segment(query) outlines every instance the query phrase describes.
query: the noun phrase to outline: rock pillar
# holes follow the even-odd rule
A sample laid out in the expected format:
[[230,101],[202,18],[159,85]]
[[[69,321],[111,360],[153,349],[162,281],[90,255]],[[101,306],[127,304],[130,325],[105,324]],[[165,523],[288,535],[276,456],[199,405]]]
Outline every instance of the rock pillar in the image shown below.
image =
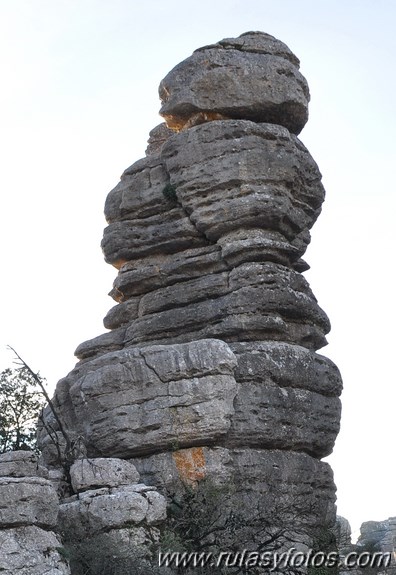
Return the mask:
[[[335,488],[330,467],[320,459],[331,452],[339,429],[341,378],[335,365],[316,351],[325,345],[330,325],[302,273],[308,267],[302,258],[325,195],[318,166],[297,136],[307,121],[309,94],[306,80],[299,71],[299,61],[285,44],[262,32],[251,32],[200,49],[173,69],[160,84],[161,113],[166,121],[151,132],[147,156],[128,167],[106,200],[105,213],[108,224],[101,242],[106,261],[119,269],[111,294],[116,302],[103,321],[109,331],[77,347],[78,365],[57,387],[54,401],[66,424],[81,440],[88,457],[129,459],[136,467],[145,483],[172,490],[180,481],[194,483],[206,478],[236,486],[235,498],[246,507],[260,501],[265,508],[288,508],[296,522],[303,522],[308,530],[331,525],[335,522]],[[43,431],[41,441],[48,464],[55,464],[56,452]]]

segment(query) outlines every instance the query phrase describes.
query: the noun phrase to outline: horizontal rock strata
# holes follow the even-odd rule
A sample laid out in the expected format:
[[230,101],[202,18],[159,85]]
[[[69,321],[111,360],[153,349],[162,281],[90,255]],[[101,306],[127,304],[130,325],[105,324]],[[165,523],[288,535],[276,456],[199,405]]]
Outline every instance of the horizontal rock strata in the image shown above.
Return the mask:
[[96,561],[100,564],[110,559],[110,566],[112,554],[125,561],[135,554],[139,561],[150,556],[149,550],[153,543],[159,540],[159,527],[165,522],[167,503],[165,497],[154,488],[139,482],[140,476],[135,466],[130,462],[114,458],[100,458],[90,459],[84,458],[76,461],[72,466],[70,472],[73,488],[77,494],[63,500],[59,508],[58,524],[64,536],[66,548],[74,555],[74,562],[78,561],[77,550],[85,560],[90,559],[92,569]]
[[42,575],[46,573],[53,575],[70,575],[70,569],[59,551],[62,546],[60,538],[56,533],[59,505],[58,497],[51,482],[43,476],[48,475],[48,471],[38,465],[37,457],[31,451],[6,452],[0,456],[0,571],[6,575]]
[[[147,156],[128,168],[105,202],[107,224],[101,244],[106,261],[119,270],[110,294],[116,303],[104,318],[105,333],[79,345],[75,353],[80,360],[74,370],[58,383],[53,403],[76,440],[80,441],[88,461],[96,461],[100,470],[108,458],[122,458],[135,465],[145,483],[165,490],[176,489],[181,481],[195,484],[204,478],[234,485],[238,502],[246,502],[248,514],[253,497],[265,506],[285,505],[309,527],[328,526],[335,521],[335,489],[330,468],[318,460],[331,452],[339,429],[341,377],[334,363],[316,352],[325,345],[330,323],[302,274],[308,267],[302,258],[310,240],[310,230],[319,215],[325,195],[318,166],[297,136],[307,120],[308,86],[298,69],[299,63],[287,46],[267,34],[252,32],[201,48],[170,72],[161,83],[162,114],[166,121],[151,132]],[[125,528],[123,508],[134,509],[137,525],[150,508],[150,491],[137,491],[131,472],[108,463],[108,483],[100,487],[92,471],[82,483],[72,474],[73,490],[82,492],[82,499],[64,502],[62,521],[80,525],[81,538],[103,533],[107,526],[98,519],[112,504],[120,516],[108,525],[120,532]],[[56,467],[58,453],[45,429],[40,430],[40,439],[46,464]],[[44,418],[56,430],[54,416],[48,408]],[[123,476],[123,485],[113,486]]]
[[[114,456],[127,458],[197,445],[223,444],[233,446],[249,445],[264,448],[288,449],[305,452],[320,457],[330,453],[339,428],[340,403],[338,396],[341,386],[339,372],[331,361],[300,346],[275,342],[235,343],[232,349],[221,340],[199,340],[188,344],[131,348],[109,353],[81,364],[62,382],[63,393],[58,385],[58,407],[68,425],[83,438],[89,457]],[[47,441],[47,457],[56,457],[54,446]]]
[[139,525],[144,522],[148,526],[154,526],[163,522],[166,517],[166,499],[152,487],[137,484],[114,488],[104,488],[87,491],[81,494],[78,499],[66,500],[61,504],[59,522],[65,532],[72,533],[74,538],[78,539],[115,529],[127,528],[134,524]]

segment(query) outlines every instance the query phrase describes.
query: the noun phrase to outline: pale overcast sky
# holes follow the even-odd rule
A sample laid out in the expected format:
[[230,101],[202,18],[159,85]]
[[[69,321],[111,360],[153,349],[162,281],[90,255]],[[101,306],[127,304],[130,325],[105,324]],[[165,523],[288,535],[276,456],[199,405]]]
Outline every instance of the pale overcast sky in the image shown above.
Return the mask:
[[1,244],[2,252],[0,370],[11,364],[12,356],[5,348],[10,343],[52,386],[74,366],[73,352],[79,343],[103,332],[102,319],[114,302],[107,295],[117,272],[104,263],[99,245],[105,223],[102,211],[106,195],[116,185],[122,170],[144,155],[149,130],[159,123],[157,87],[164,74],[198,47],[251,30],[263,30],[285,42],[297,54],[311,90],[310,120],[300,136],[321,168],[327,195],[323,211],[312,232],[312,243],[305,256],[312,269],[305,275],[333,325],[328,346],[320,351],[337,362],[344,379],[342,430],[330,460],[338,487],[338,511],[352,522],[354,532],[363,520],[380,520],[396,514],[394,435],[395,372],[394,365],[394,255],[395,179],[396,9],[393,0],[199,0],[148,0],[144,3],[131,0],[0,0],[0,50]]

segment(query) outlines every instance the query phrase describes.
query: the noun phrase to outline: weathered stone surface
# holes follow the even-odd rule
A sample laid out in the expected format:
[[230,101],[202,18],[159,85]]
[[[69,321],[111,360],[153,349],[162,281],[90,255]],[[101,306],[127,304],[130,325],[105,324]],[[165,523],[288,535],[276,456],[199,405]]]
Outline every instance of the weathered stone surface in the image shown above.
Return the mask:
[[338,398],[328,397],[306,390],[280,387],[254,382],[240,385],[234,405],[235,411],[230,431],[227,437],[227,445],[236,445],[247,444],[252,447],[256,447],[272,449],[292,449],[296,451],[302,451],[317,457],[322,457],[330,454],[340,427],[339,423],[341,406]]
[[[326,344],[325,334],[331,329],[328,318],[320,308],[305,279],[297,272],[285,266],[271,262],[260,263],[248,262],[228,271],[213,270],[209,274],[196,277],[183,276],[183,281],[166,286],[166,275],[159,266],[154,266],[160,276],[165,276],[165,286],[152,291],[139,298],[135,297],[129,306],[128,300],[110,310],[110,324],[116,326],[123,322],[121,327],[81,344],[74,353],[81,359],[94,357],[125,346],[149,343],[182,343],[190,340],[216,337],[228,341],[238,339],[251,340],[274,339],[293,342],[315,350]],[[118,292],[121,301],[129,292],[130,284],[126,281]],[[159,284],[152,282],[151,288]],[[136,280],[131,284],[137,287]]]
[[336,518],[336,523],[334,527],[333,531],[336,537],[337,549],[341,550],[345,549],[351,545],[351,527],[349,521],[345,518],[341,516],[337,515]]
[[[125,331],[125,345],[143,344],[147,342],[160,343],[170,342],[175,343],[206,338],[218,338],[226,341],[247,340],[280,340],[304,346],[310,349],[318,349],[326,344],[325,334],[329,331],[330,327],[327,317],[320,308],[301,275],[281,265],[269,262],[265,264],[246,264],[231,272],[229,276],[229,286],[223,289],[230,292],[221,296],[221,288],[217,289],[220,297],[204,299],[201,294],[202,301],[196,301],[175,309],[168,309],[139,317]],[[170,296],[161,306],[171,307],[173,296],[177,297],[178,287],[167,291]],[[184,300],[195,293],[188,288],[183,296]],[[156,304],[155,293],[150,300],[151,310]]]
[[52,528],[56,526],[58,507],[58,499],[55,491],[50,481],[43,478],[33,477],[26,477],[22,478],[14,477],[0,477],[0,528],[27,525],[36,525],[45,528]]
[[341,404],[339,398],[342,387],[342,381],[337,367],[327,358],[300,346],[272,341],[264,342],[238,342],[229,344],[236,355],[238,363],[234,373],[239,386],[234,404],[235,414],[232,419],[232,426],[228,436],[231,443],[238,444],[238,439],[243,435],[245,441],[251,446],[300,450],[317,457],[322,457],[331,453],[339,428]]
[[[157,527],[145,527],[131,526],[127,528],[115,529],[86,538],[82,542],[78,541],[72,542],[86,564],[88,559],[91,574],[101,573],[108,575],[116,574],[135,575],[147,575],[157,573],[164,575],[175,575],[174,570],[163,566],[157,568],[158,560],[157,554],[152,551],[154,544],[158,544],[160,537],[160,533]],[[74,562],[73,567],[79,566],[79,562]]]
[[108,531],[112,529],[120,529],[131,526],[143,524],[147,527],[154,526],[164,521],[166,514],[166,499],[152,488],[144,485],[130,485],[110,489],[104,488],[97,490],[87,491],[81,494],[80,498],[65,502],[60,505],[59,522],[62,530],[67,533],[72,533],[74,539],[90,537],[99,533]]
[[38,459],[35,453],[30,451],[17,451],[0,454],[0,571],[12,575],[70,575],[70,571],[66,562],[59,552],[61,541],[52,530],[56,529],[59,503],[55,489],[50,481],[44,477],[49,477],[48,470],[38,464]]
[[114,306],[108,312],[103,321],[104,327],[107,329],[116,329],[131,322],[138,317],[139,311],[139,306],[140,300],[139,296],[134,298],[131,298],[125,302]]
[[146,150],[146,154],[147,156],[160,153],[162,147],[165,142],[174,132],[166,126],[166,123],[161,123],[150,131],[149,135],[148,146]]
[[336,365],[326,357],[308,350],[304,347],[276,341],[258,341],[254,342],[236,342],[228,344],[236,355],[238,363],[235,372],[235,376],[238,381],[245,384],[252,382],[279,386],[283,388],[295,388],[309,390],[327,396],[339,396],[342,390],[342,381],[340,373]]
[[19,451],[13,451],[0,454],[0,477],[35,477],[33,476],[48,478],[49,474],[46,468],[39,464],[38,458],[34,452],[21,450]]
[[130,457],[142,454],[196,445],[207,445],[220,438],[228,446],[243,446],[300,451],[319,457],[330,454],[339,429],[341,378],[336,366],[328,359],[300,346],[275,341],[230,343],[236,355],[238,364],[222,341],[203,340],[187,346],[150,346],[138,349],[134,348],[104,355],[79,366],[69,375],[68,388],[60,408],[84,440],[90,456],[99,455]]
[[[157,156],[141,160],[124,173],[119,184],[108,196],[105,208],[106,217],[110,225],[105,231],[102,246],[107,260],[119,268],[127,261],[173,253],[219,240],[231,263],[235,263],[235,249],[242,250],[241,239],[230,254],[229,241],[220,241],[222,236],[235,232],[249,236],[253,233],[257,252],[260,247],[269,252],[270,258],[283,263],[297,260],[305,250],[310,237],[305,235],[318,216],[324,195],[317,166],[303,145],[285,129],[279,126],[242,121],[219,121],[206,124],[171,137],[163,147],[162,160]],[[164,197],[164,188],[169,181],[177,193],[177,202],[173,203]],[[261,229],[266,229],[267,235],[259,238]]]
[[285,126],[294,133],[299,133],[307,121],[309,94],[308,87],[305,79],[298,70],[298,60],[285,45],[267,34],[259,32],[249,32],[237,38],[226,39],[219,43],[201,48],[175,67],[161,82],[159,92],[162,103],[161,114],[165,119],[169,127],[177,130],[209,118],[213,114],[231,118],[242,118],[260,122],[269,122]]
[[234,230],[251,228],[264,229],[281,233],[287,241],[291,241],[304,229],[312,226],[319,214],[325,191],[320,181],[321,175],[316,164],[302,143],[285,128],[269,124],[257,124],[243,120],[209,122],[172,136],[163,147],[162,156],[172,184],[176,190],[178,199],[194,224],[209,240],[216,241],[223,235]]
[[58,384],[57,392],[58,408],[62,413],[67,425],[77,431],[84,440],[89,457],[104,455],[124,457],[170,449],[176,445],[183,446],[216,442],[225,436],[230,427],[230,418],[234,411],[233,402],[236,391],[236,383],[232,373],[236,362],[233,354],[224,342],[213,340],[203,340],[189,344],[126,349],[101,356],[94,360],[81,364],[65,379]]
[[121,328],[100,335],[90,340],[88,340],[80,344],[76,349],[74,353],[77,358],[81,359],[85,359],[113,351],[118,350],[123,348],[125,337],[125,333],[126,329],[121,327]]
[[131,484],[139,482],[139,474],[136,469],[136,467],[127,461],[115,458],[97,458],[93,459],[79,459],[70,467],[70,472],[72,487],[75,492],[80,492],[97,487],[114,487]]
[[62,557],[59,551],[62,547],[62,542],[54,533],[45,531],[37,526],[27,526],[22,527],[0,530],[0,570],[3,575],[70,575],[70,570],[64,557]]
[[306,454],[289,451],[243,448],[233,449],[200,447],[165,453],[161,453],[142,458],[132,459],[145,482],[155,485],[162,489],[174,487],[180,481],[197,481],[210,476],[215,482],[237,486],[237,498],[242,497],[247,507],[252,508],[260,501],[262,505],[278,505],[283,508],[290,504],[294,508],[305,510],[301,520],[313,526],[318,520],[323,525],[332,525],[335,520],[335,489],[332,472],[329,465]]
[[102,246],[106,261],[118,268],[127,261],[151,255],[159,255],[178,252],[188,248],[202,246],[208,243],[204,236],[200,233],[185,214],[182,208],[169,205],[162,213],[142,219],[119,221],[110,224],[104,231]]
[[[394,553],[396,545],[396,517],[391,517],[383,521],[368,521],[361,524],[360,531],[360,535],[357,542],[357,545],[364,548],[376,549],[378,551]],[[391,567],[396,568],[395,561]]]
[[154,257],[126,263],[121,269],[114,283],[114,288],[110,295],[117,301],[122,302],[133,296],[138,296],[159,288],[229,269],[228,265],[222,260],[220,247],[216,245],[186,250],[174,255],[166,255],[155,258]]
[[169,203],[162,192],[169,181],[169,177],[159,156],[142,159],[138,161],[127,169],[122,175],[119,183],[107,196],[105,204],[105,216],[108,223],[125,220],[129,220],[142,219],[157,215],[169,209]]
[[239,388],[234,402],[235,412],[227,441],[232,445],[243,445],[242,441],[251,446],[288,449],[295,451],[303,451],[314,456],[321,457],[331,452],[339,427],[340,411],[341,405],[338,397],[342,388],[342,381],[337,367],[328,359],[299,346],[271,341],[265,342],[251,342],[231,343],[230,346],[236,355],[238,363],[234,373]]
[[310,239],[309,232],[306,230],[295,238],[292,243],[288,242],[280,232],[251,228],[253,229],[244,229],[234,230],[222,236],[218,241],[218,245],[221,246],[221,256],[227,263],[230,268],[248,262],[261,262],[272,261],[289,266],[300,272],[310,268],[300,257],[305,251]]
[[[161,124],[151,132],[147,157],[131,165],[106,200],[105,213],[108,224],[102,243],[105,259],[120,270],[110,294],[118,304],[104,318],[109,332],[80,345],[75,353],[81,359],[74,370],[57,385],[54,403],[72,437],[81,447],[81,457],[97,458],[97,466],[117,456],[132,461],[146,483],[175,491],[182,482],[193,484],[206,477],[235,489],[235,504],[249,515],[258,504],[267,510],[283,509],[308,529],[330,527],[335,521],[335,488],[329,466],[318,459],[331,452],[339,428],[341,376],[332,362],[314,352],[325,345],[330,323],[301,273],[308,267],[302,257],[310,241],[310,230],[320,213],[324,192],[318,167],[296,135],[307,120],[308,87],[298,70],[299,61],[284,44],[263,33],[249,33],[200,49],[174,69],[161,83],[162,113],[175,132]],[[97,477],[80,461],[72,471],[75,490],[82,492],[62,504],[63,527],[76,529],[77,537],[91,539],[107,533],[119,541],[152,536],[164,517],[163,497],[145,485],[116,485],[135,481],[134,475],[107,469]],[[56,447],[43,428],[39,436],[46,463],[56,465]],[[44,416],[65,449],[53,416],[48,408]]]

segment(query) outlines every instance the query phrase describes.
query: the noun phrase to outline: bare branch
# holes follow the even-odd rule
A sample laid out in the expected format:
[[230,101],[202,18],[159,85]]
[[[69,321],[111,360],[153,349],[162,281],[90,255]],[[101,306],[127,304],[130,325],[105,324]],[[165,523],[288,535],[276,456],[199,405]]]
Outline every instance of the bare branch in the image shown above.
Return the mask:
[[33,371],[30,367],[21,357],[11,345],[6,346],[14,353],[19,362],[20,366],[26,368],[35,381],[39,387],[46,400],[51,411],[52,412],[57,423],[60,431],[65,440],[66,444],[66,453],[69,454],[71,453],[72,447],[70,438],[56,409],[43,384],[41,379],[38,374]]

